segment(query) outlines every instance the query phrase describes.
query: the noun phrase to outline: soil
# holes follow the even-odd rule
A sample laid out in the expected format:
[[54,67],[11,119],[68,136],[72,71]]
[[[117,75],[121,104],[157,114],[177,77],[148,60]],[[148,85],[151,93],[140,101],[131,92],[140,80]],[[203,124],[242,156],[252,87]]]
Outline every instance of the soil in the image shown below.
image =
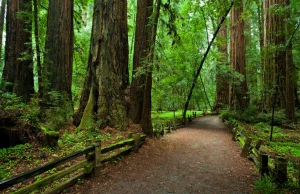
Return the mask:
[[118,163],[106,165],[101,171],[101,176],[88,179],[82,184],[77,184],[64,192],[71,193],[82,193],[86,194],[109,193],[139,193],[143,194],[148,193],[201,193],[205,194],[222,193],[234,194],[243,193],[252,193],[253,189],[252,185],[258,178],[257,172],[255,172],[253,163],[244,158],[240,157],[241,150],[236,143],[231,140],[232,135],[226,127],[217,116],[204,116],[206,117],[196,118],[192,123],[161,138],[152,138],[147,140],[138,153],[134,153],[126,157]]

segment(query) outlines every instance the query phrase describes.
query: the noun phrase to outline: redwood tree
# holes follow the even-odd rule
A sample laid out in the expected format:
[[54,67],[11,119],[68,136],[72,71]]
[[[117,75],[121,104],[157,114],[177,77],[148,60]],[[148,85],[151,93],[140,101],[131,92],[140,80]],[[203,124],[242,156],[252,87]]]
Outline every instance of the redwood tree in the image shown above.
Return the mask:
[[244,26],[244,22],[242,18],[243,8],[242,3],[234,5],[230,15],[231,20],[230,35],[230,64],[233,70],[241,74],[244,78],[241,83],[232,85],[230,91],[230,106],[237,108],[243,108],[241,109],[248,107],[249,99],[247,94],[248,90],[246,79],[246,71],[245,48],[245,43]]
[[10,84],[5,84],[7,92],[14,92],[17,96],[21,96],[26,103],[30,100],[30,96],[34,93],[33,70],[32,60],[31,37],[31,20],[28,18],[26,18],[26,14],[18,14],[22,11],[31,12],[31,0],[13,0],[7,2],[6,30],[5,58],[5,64],[2,77],[5,82],[10,82]]
[[[151,101],[152,81],[152,65],[151,65],[147,67],[146,77],[145,88],[143,99],[143,108],[141,122],[141,126],[143,129],[144,133],[151,135],[153,133],[153,129],[151,117]],[[161,0],[157,0],[155,9],[153,13],[153,21],[150,39],[150,50],[147,62],[150,64],[154,62],[155,55],[154,51],[155,47],[156,37],[157,31],[158,21],[160,14]]]
[[295,119],[295,95],[294,90],[296,83],[295,66],[293,62],[292,51],[292,44],[290,40],[293,28],[290,22],[290,17],[289,8],[282,12],[283,9],[279,9],[283,6],[287,7],[290,3],[290,0],[285,0],[283,4],[281,0],[264,0],[264,18],[265,22],[264,29],[264,75],[263,79],[264,83],[264,95],[263,102],[267,111],[273,106],[279,106],[285,109],[287,119],[294,121]]
[[[229,103],[229,86],[228,79],[219,71],[223,68],[221,67],[227,65],[228,58],[228,54],[227,45],[228,47],[227,40],[227,32],[226,23],[222,24],[222,25],[218,34],[218,40],[217,38],[218,44],[218,50],[220,57],[218,58],[218,62],[216,70],[217,70],[216,77],[216,101],[215,105],[218,106],[218,104],[223,104],[228,105]],[[218,20],[221,20],[221,16],[220,19]]]
[[71,87],[72,83],[72,74],[73,52],[74,33],[73,26],[73,8],[74,4],[73,0],[49,0],[48,18],[46,35],[47,37],[45,47],[46,52],[45,56],[45,60],[43,68],[43,80],[45,87],[46,93],[51,91],[55,91],[59,92],[70,100],[72,99]]
[[136,27],[134,48],[133,67],[133,75],[131,88],[130,95],[130,110],[129,115],[134,123],[140,123],[143,109],[144,94],[144,90],[146,81],[146,77],[145,73],[139,73],[139,70],[145,69],[147,64],[147,56],[149,55],[150,49],[151,26],[151,22],[150,17],[153,11],[153,0],[137,0],[137,4]]
[[129,81],[128,76],[128,45],[127,22],[127,1],[111,0],[95,0],[94,7],[93,27],[90,53],[91,57],[91,88],[87,105],[86,106],[78,130],[87,127],[96,120],[98,125],[102,128],[106,126],[110,126],[119,129],[126,129],[128,125],[128,103],[125,98],[128,88]]
[[3,35],[4,20],[5,18],[6,4],[6,0],[2,0],[1,5],[0,21],[0,65],[2,62],[1,58],[2,56],[2,49],[3,39],[2,41]]

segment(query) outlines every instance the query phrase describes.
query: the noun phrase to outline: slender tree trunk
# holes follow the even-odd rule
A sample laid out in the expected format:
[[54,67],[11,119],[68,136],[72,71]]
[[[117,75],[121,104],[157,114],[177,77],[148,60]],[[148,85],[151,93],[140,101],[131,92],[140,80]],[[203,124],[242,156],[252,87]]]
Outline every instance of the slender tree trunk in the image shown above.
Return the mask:
[[130,105],[129,116],[134,123],[140,123],[143,109],[144,91],[146,80],[145,73],[139,73],[139,69],[140,70],[144,69],[146,65],[147,59],[146,59],[149,53],[150,49],[151,23],[150,18],[152,14],[153,10],[153,0],[138,0],[137,3],[136,26],[135,39],[134,49],[133,66],[133,75],[132,84],[130,90]]
[[1,61],[2,55],[2,49],[3,37],[4,21],[5,17],[6,5],[6,0],[2,0],[1,5],[0,21],[0,66],[2,63],[2,59]]
[[92,66],[91,60],[91,56],[89,56],[89,58],[87,72],[83,86],[82,90],[81,95],[79,106],[77,111],[75,112],[74,117],[73,124],[77,126],[79,126],[80,123],[83,115],[84,114],[84,110],[87,104],[89,99],[92,82],[92,71],[91,64]]
[[46,80],[42,83],[47,85],[46,92],[55,91],[59,92],[71,101],[72,99],[71,87],[72,83],[72,74],[73,52],[74,33],[73,26],[73,8],[74,4],[73,0],[49,0],[47,31],[46,33],[47,37],[45,48],[46,52],[45,57],[45,63],[43,69],[43,79],[45,76]]
[[230,62],[232,69],[243,75],[244,79],[239,85],[232,85],[230,91],[231,91],[230,96],[230,106],[239,109],[239,108],[243,109],[247,107],[249,103],[248,90],[246,79],[246,71],[245,48],[245,43],[244,26],[244,22],[242,19],[243,6],[241,4],[237,6],[234,6],[231,12],[231,16],[230,45]]
[[78,130],[88,127],[88,125],[96,119],[98,126],[102,128],[108,126],[123,130],[127,128],[128,124],[128,105],[125,98],[127,89],[129,83],[128,74],[128,47],[127,24],[127,1],[111,0],[95,0],[94,7],[93,27],[91,45],[90,51],[92,68],[91,69],[91,88],[88,102],[85,108]]
[[39,27],[38,22],[38,11],[37,0],[33,0],[34,18],[34,33],[35,43],[35,47],[37,58],[37,64],[38,80],[39,96],[42,98],[43,95],[42,92],[44,89],[43,90],[42,71],[41,58],[41,54],[39,38],[39,34],[38,27]]
[[201,61],[196,73],[194,77],[193,82],[188,95],[186,102],[184,106],[183,115],[183,119],[187,118],[186,117],[186,113],[192,96],[194,88],[195,88],[201,70],[208,54],[215,39],[222,25],[231,9],[234,3],[232,2],[230,6],[226,11],[226,12],[222,18],[216,30],[213,35],[213,37],[210,43],[209,44],[207,49]]
[[[143,129],[144,133],[149,134],[149,135],[153,134],[153,129],[151,117],[151,100],[152,80],[152,66],[151,66],[147,68],[148,70],[146,74],[146,82],[144,94],[144,99],[142,115],[141,122],[141,126]],[[160,17],[161,0],[157,0],[156,5],[154,12],[153,22],[151,35],[150,42],[150,50],[148,62],[153,63],[154,61],[155,55],[154,50],[155,52],[155,46],[157,31],[158,23],[159,15]]]
[[[34,92],[33,72],[32,63],[32,51],[30,43],[31,43],[31,20],[27,18],[19,18],[17,14],[21,11],[27,11],[31,12],[31,6],[26,6],[31,0],[16,0],[12,1],[8,1],[7,7],[6,28],[6,35],[5,58],[5,64],[3,72],[3,80],[12,84],[7,84],[6,90],[10,92],[14,92],[17,96],[21,96],[25,102],[29,101],[31,96]],[[27,53],[24,55],[22,54]]]

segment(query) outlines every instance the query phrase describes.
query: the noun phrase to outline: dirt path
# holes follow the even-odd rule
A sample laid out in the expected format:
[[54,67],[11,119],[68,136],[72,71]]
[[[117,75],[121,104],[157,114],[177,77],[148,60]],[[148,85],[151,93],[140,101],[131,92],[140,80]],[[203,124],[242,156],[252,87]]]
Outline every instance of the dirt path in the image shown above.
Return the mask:
[[252,189],[252,184],[257,177],[254,172],[252,163],[247,160],[240,157],[240,149],[231,139],[231,134],[216,116],[208,116],[195,119],[191,124],[168,135],[160,139],[151,139],[141,148],[137,154],[132,154],[117,164],[111,165],[102,170],[101,178],[92,178],[85,182],[87,184],[74,186],[71,192],[88,194],[93,193],[118,193],[123,194],[132,193],[136,194],[155,193],[161,194],[166,193],[201,193],[205,194],[220,193],[236,194],[241,193],[251,193]]

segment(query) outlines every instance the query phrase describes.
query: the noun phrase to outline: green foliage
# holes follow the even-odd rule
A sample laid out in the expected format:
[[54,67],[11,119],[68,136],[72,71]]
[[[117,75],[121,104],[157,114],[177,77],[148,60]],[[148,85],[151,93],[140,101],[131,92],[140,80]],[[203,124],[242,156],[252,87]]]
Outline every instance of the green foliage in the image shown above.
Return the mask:
[[56,91],[51,91],[50,93],[49,91],[47,98],[51,103],[47,105],[51,106],[45,110],[44,109],[43,115],[44,113],[44,119],[46,122],[42,124],[45,128],[51,129],[52,131],[56,131],[63,127],[72,116],[73,114],[73,110],[72,105],[68,98],[66,97],[62,94]]
[[[252,124],[261,123],[266,123],[270,125],[272,120],[272,116],[271,113],[259,113],[256,108],[256,107],[251,106],[244,110],[227,110],[222,112],[220,116],[222,118],[225,120],[231,120],[233,119],[241,121],[247,123],[254,123]],[[286,121],[284,111],[279,111],[274,114],[274,125],[279,126],[281,126],[286,123]]]
[[299,143],[289,142],[270,142],[270,143],[269,147],[277,152],[282,153],[286,155],[291,155],[298,158],[300,157],[300,147]]
[[259,180],[255,182],[254,187],[255,191],[260,194],[272,194],[276,193],[276,184],[274,182],[273,178],[269,176],[265,176],[261,179],[263,180]]
[[0,90],[0,100],[1,108],[12,113],[16,113],[16,115],[20,121],[24,124],[30,125],[37,128],[39,127],[40,117],[40,111],[37,98],[31,98],[31,101],[27,104],[23,103],[22,99],[21,97],[17,97],[14,93],[4,92]]
[[2,180],[6,178],[7,174],[4,170],[0,168],[0,180]]

